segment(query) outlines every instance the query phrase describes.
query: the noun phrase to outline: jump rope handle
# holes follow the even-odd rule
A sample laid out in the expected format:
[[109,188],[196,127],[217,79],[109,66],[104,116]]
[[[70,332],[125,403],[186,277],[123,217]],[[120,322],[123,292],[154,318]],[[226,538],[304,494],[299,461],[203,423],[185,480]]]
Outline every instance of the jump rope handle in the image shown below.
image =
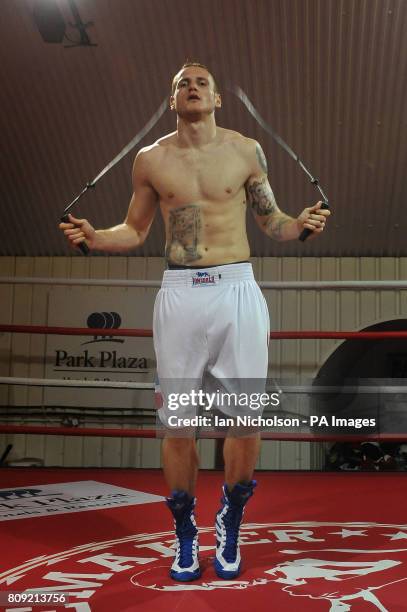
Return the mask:
[[[299,237],[299,240],[303,242],[309,237],[309,235],[313,233],[313,230],[307,229],[309,228],[304,228]],[[323,202],[320,208],[325,210],[329,209],[329,205],[327,201],[323,201]]]
[[[87,256],[89,254],[90,250],[86,242],[82,242],[77,245],[78,249],[79,248],[83,255]],[[61,221],[64,223],[72,223],[69,218],[69,214],[65,214],[65,215],[61,217]]]

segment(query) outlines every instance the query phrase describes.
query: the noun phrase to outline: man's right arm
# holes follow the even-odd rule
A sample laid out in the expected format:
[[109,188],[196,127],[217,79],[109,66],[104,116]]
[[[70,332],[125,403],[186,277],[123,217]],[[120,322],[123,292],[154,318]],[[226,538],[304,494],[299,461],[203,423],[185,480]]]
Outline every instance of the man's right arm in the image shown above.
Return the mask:
[[133,165],[132,177],[133,187],[133,193],[126,218],[122,224],[106,229],[95,230],[91,224],[85,219],[78,219],[70,215],[71,223],[61,223],[59,227],[63,230],[71,244],[76,247],[80,242],[85,241],[91,250],[120,253],[132,250],[142,245],[147,236],[157,210],[159,196],[150,183],[148,177],[149,164],[147,158],[149,154],[142,150],[137,155]]

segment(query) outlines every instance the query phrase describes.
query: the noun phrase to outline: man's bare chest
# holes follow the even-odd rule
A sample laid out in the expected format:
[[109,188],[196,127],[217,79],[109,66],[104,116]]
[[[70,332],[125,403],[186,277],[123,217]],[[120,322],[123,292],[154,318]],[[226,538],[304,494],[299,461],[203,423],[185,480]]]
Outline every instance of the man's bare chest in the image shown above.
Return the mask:
[[191,152],[171,154],[167,153],[153,169],[152,176],[152,183],[154,188],[159,194],[161,199],[176,206],[204,200],[215,201],[223,201],[228,200],[237,194],[242,188],[248,177],[248,170],[243,159],[234,152],[220,150],[219,152]]

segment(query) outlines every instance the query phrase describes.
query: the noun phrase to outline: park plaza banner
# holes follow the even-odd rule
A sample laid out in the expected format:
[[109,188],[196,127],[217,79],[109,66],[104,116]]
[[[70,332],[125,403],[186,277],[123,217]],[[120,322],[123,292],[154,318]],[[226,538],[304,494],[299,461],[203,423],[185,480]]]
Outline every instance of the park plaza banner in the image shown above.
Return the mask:
[[[147,338],[106,336],[102,334],[87,336],[52,335],[48,334],[46,342],[46,363],[45,378],[68,380],[150,382],[154,381],[155,359],[152,338]],[[49,293],[48,322],[49,326],[113,330],[123,328],[151,328],[152,312],[151,297],[144,292],[132,295],[134,289],[120,288],[82,287],[54,287]],[[151,391],[140,391],[132,389],[93,389],[67,387],[62,392],[61,388],[45,388],[45,402],[47,406],[54,405],[125,408],[144,407],[153,406]]]

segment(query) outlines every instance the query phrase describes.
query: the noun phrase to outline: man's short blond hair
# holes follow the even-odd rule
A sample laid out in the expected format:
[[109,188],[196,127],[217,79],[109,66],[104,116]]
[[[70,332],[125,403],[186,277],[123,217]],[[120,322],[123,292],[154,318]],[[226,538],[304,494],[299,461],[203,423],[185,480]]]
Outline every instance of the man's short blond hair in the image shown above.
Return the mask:
[[213,80],[215,93],[219,93],[219,92],[216,80],[211,72],[206,65],[199,62],[187,61],[183,65],[174,76],[172,82],[172,86],[171,91],[173,96],[176,88],[178,76],[183,69],[190,67],[197,67],[205,69],[209,73]]

